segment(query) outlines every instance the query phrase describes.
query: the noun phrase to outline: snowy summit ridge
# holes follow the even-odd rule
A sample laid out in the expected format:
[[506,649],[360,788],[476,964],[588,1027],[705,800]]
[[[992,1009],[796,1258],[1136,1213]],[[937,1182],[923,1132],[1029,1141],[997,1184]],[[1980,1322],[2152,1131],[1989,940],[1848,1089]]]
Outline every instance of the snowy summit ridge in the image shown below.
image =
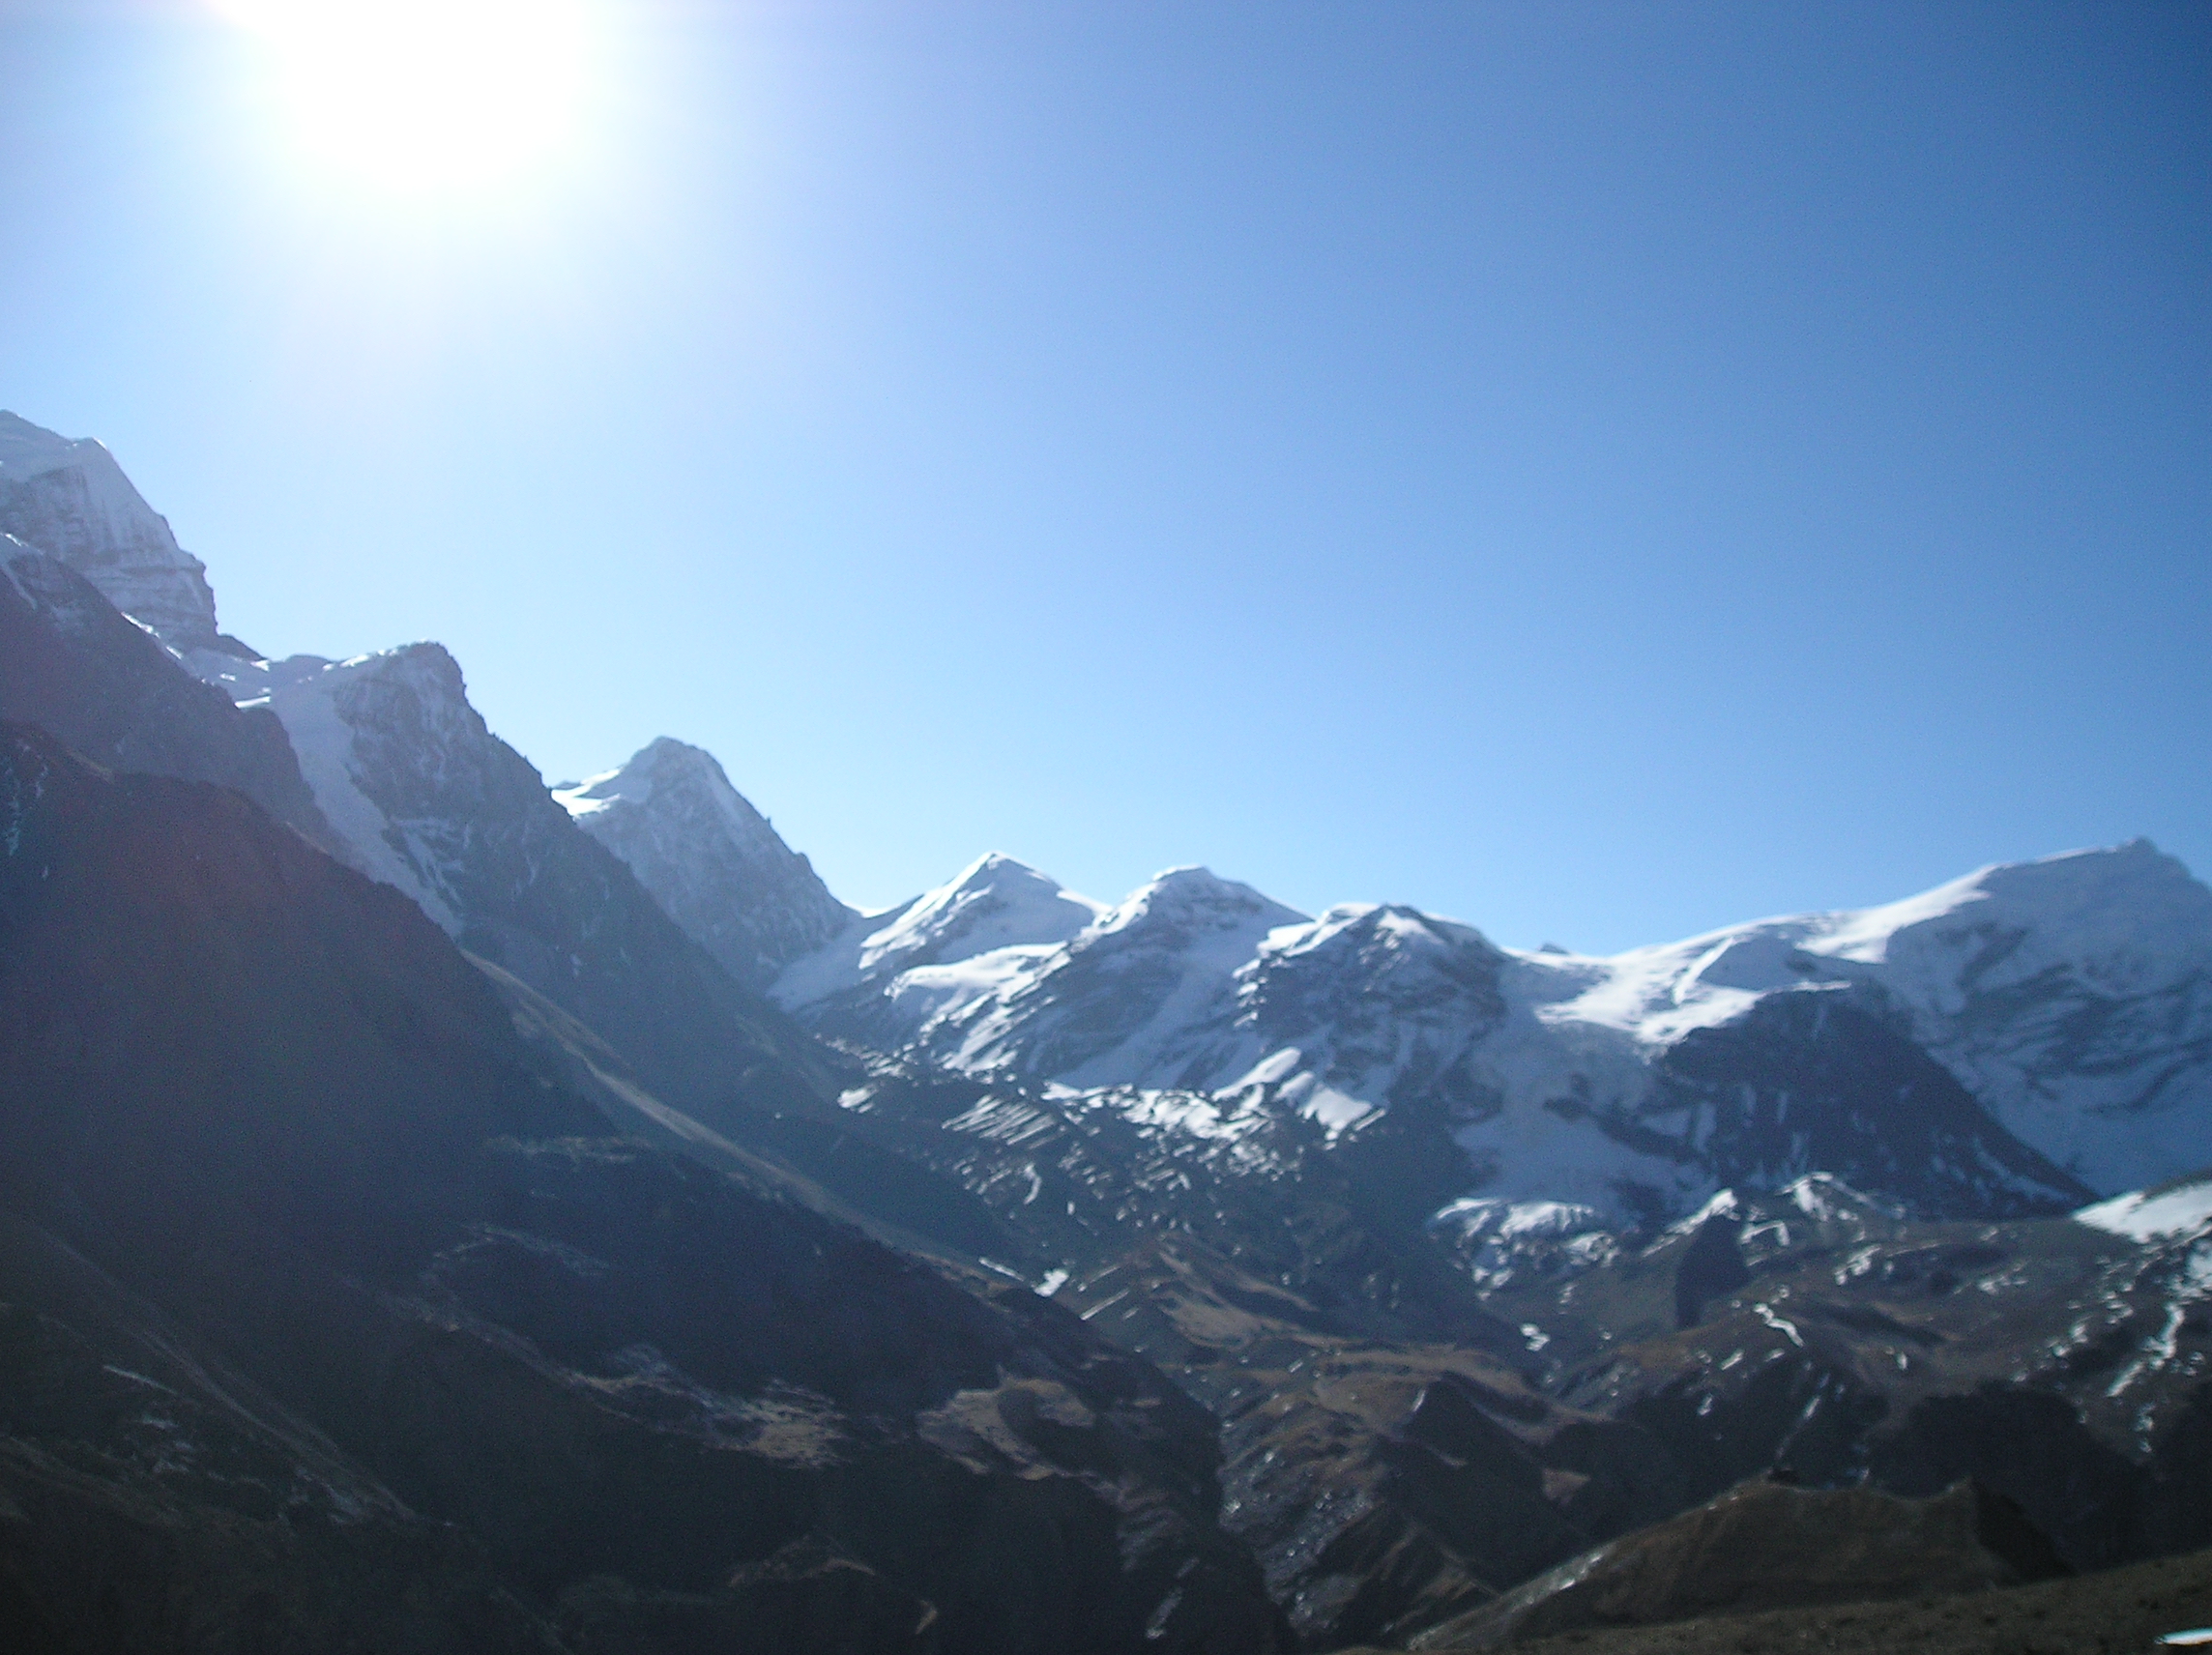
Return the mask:
[[[1822,1170],[1860,1140],[1885,1140],[1879,1167],[1853,1162],[1843,1171],[1916,1183],[1924,1205],[2047,1208],[2152,1182],[2199,1163],[2212,1137],[2212,893],[2146,841],[1983,870],[1921,895],[1872,910],[1774,918],[1607,958],[1499,948],[1470,927],[1399,905],[1343,904],[1311,920],[1203,869],[1172,870],[1083,923],[1053,881],[1003,858],[985,858],[953,883],[791,965],[775,997],[822,1031],[968,1072],[1056,1087],[1174,1089],[1298,1114],[1340,1132],[1410,1104],[1448,1122],[1485,1197],[1610,1205],[1631,1184],[1674,1206],[1733,1179],[1779,1184]],[[956,923],[971,905],[1004,890],[994,932]]]
[[2101,1191],[2129,1189],[2198,1163],[2212,1138],[2212,892],[2146,839],[2108,849],[2078,851],[2018,864],[1995,864],[1902,901],[1870,909],[1772,918],[1599,961],[1554,955],[1526,956],[1528,964],[1580,989],[1543,1007],[1547,1022],[1619,1030],[1656,1050],[1697,1029],[1723,1025],[1777,992],[1818,985],[1869,985],[1908,1020],[1913,1035],[2014,1133]]

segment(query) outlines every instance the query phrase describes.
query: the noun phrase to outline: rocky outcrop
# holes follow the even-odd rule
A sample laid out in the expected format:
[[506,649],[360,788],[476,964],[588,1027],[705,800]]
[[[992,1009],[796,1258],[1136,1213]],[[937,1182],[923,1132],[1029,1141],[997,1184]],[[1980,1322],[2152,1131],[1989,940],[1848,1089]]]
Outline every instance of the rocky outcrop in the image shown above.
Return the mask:
[[2212,1625],[2212,1551],[2026,1585],[1895,1601],[1868,1601],[1569,1633],[1514,1645],[1532,1655],[1711,1655],[1715,1651],[1819,1650],[1828,1655],[2020,1655],[2028,1650],[2051,1655],[2131,1655],[2160,1647],[2162,1638]]
[[1692,1031],[1660,1056],[1653,1086],[1628,1128],[1707,1167],[1713,1176],[1732,1187],[1779,1189],[1811,1173],[1824,1172],[1926,1215],[2008,1217],[2061,1212],[2093,1199],[2094,1192],[2006,1131],[1944,1067],[1914,1043],[1880,1003],[1836,988],[1771,993],[1727,1023]]
[[2212,1398],[2201,1373],[2212,1344],[2212,1200],[2196,1184],[2150,1203],[2116,1202],[2076,1217],[1968,1225],[1910,1222],[1828,1179],[1807,1179],[1777,1196],[1727,1196],[1653,1242],[1581,1272],[1507,1285],[1485,1302],[1531,1336],[1547,1392],[1567,1405],[1639,1427],[1674,1458],[1693,1500],[1771,1467],[1814,1488],[1867,1484],[1923,1497],[1970,1475],[2019,1504],[2074,1566],[2089,1569],[2212,1543],[2212,1504],[2194,1492],[2212,1485]]
[[628,867],[577,826],[526,759],[493,734],[469,700],[460,667],[441,646],[420,644],[335,663],[309,657],[235,667],[233,693],[270,706],[283,724],[318,801],[364,869],[408,895],[471,953],[497,964],[576,1016],[616,1047],[655,1091],[719,1125],[735,1124],[756,1104],[819,1093],[830,1085],[810,1041],[771,1005],[737,983],[661,910]]

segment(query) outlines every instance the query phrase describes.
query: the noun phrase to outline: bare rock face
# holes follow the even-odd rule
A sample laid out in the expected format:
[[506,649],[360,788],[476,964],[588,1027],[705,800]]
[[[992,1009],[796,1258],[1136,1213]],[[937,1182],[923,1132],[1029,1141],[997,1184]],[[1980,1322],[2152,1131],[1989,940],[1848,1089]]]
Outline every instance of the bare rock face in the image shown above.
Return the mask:
[[620,768],[573,785],[555,787],[554,797],[587,832],[627,864],[667,914],[738,981],[764,991],[787,963],[823,946],[858,917],[830,894],[804,856],[792,852],[767,820],[732,786],[712,753],[663,737],[641,749]]
[[680,1107],[714,1116],[718,1125],[755,1097],[819,1091],[812,1043],[771,1005],[740,985],[657,905],[628,866],[582,829],[552,798],[535,767],[492,732],[470,701],[460,666],[441,645],[421,643],[335,662],[307,655],[276,662],[192,657],[202,669],[219,665],[222,684],[245,707],[268,706],[281,722],[317,803],[348,847],[348,860],[409,897],[466,949],[505,969],[581,1019],[619,1049],[650,1086]]
[[177,650],[219,647],[215,601],[203,564],[179,546],[165,519],[149,507],[104,447],[90,439],[72,441],[0,410],[0,531],[69,566],[93,583],[118,610],[138,620]]
[[1812,1488],[1866,1484],[1899,1495],[1929,1496],[1968,1476],[2018,1503],[2071,1565],[2091,1570],[2212,1542],[2212,1386],[2204,1378],[2212,1327],[2205,1302],[2212,1276],[2212,1183],[2199,1179],[2056,1217],[1980,1223],[1912,1222],[1828,1178],[1813,1177],[1774,1195],[1716,1197],[1707,1212],[1583,1271],[1506,1282],[1485,1303],[1528,1332],[1546,1392],[1565,1405],[1639,1427],[1681,1468],[1685,1504],[1772,1468]]

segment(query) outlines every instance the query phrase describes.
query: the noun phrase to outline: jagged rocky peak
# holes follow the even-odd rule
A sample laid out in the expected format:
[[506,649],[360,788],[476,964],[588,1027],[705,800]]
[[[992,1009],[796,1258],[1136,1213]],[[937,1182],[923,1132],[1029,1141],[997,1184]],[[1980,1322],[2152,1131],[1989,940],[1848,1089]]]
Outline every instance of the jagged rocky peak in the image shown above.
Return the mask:
[[1204,867],[1180,867],[1157,875],[1057,948],[1033,951],[1026,961],[1012,948],[972,963],[939,1014],[941,1036],[957,1039],[965,1060],[983,1069],[1021,1072],[1077,1087],[1124,1084],[1189,1086],[1205,1060],[1193,1041],[1194,1030],[1210,1033],[1234,1001],[1234,973],[1270,931],[1304,922],[1304,916],[1244,885],[1221,879]]
[[81,573],[118,609],[153,628],[164,642],[179,650],[219,648],[215,602],[203,564],[180,547],[166,520],[151,508],[105,448],[93,439],[72,440],[0,410],[0,529]]
[[792,851],[760,813],[732,786],[718,762],[706,750],[664,737],[648,744],[618,769],[554,790],[554,796],[584,829],[625,861],[666,912],[742,983],[764,989],[790,961],[820,947],[848,927],[857,915],[827,889],[805,856]]
[[[272,663],[230,659],[219,684],[244,706],[268,706],[280,720],[318,805],[351,849],[362,870],[406,893],[450,934],[461,934],[467,904],[451,886],[452,847],[440,843],[462,802],[451,796],[456,787],[480,805],[472,751],[493,740],[466,697],[465,680],[451,653],[436,643],[418,643],[335,662],[306,654]],[[203,652],[188,662],[204,670],[210,658]]]

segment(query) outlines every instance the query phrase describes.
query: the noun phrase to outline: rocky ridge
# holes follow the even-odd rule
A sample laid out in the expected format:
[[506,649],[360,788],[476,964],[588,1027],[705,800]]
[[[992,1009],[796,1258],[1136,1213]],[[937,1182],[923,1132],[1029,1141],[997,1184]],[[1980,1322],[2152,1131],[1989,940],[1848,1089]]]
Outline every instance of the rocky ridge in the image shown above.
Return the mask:
[[123,616],[83,575],[10,537],[0,536],[0,716],[44,728],[85,756],[109,767],[231,786],[335,856],[351,857],[307,787],[283,728],[267,709],[236,709],[226,696],[186,674],[151,632]]
[[1904,1499],[1868,1490],[1811,1491],[1756,1479],[1696,1509],[1562,1565],[1477,1611],[1435,1628],[1412,1642],[1414,1650],[1481,1649],[1611,1625],[1652,1624],[1770,1609],[1989,1591],[2072,1574],[2010,1504],[1970,1480],[1924,1500]]

